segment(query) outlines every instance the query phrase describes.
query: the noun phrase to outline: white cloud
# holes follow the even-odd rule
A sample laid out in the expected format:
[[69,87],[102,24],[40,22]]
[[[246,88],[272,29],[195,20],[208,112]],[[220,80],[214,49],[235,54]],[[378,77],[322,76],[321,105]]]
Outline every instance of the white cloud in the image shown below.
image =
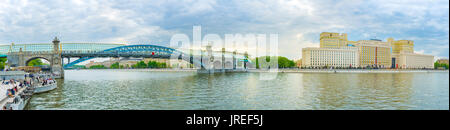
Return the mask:
[[414,51],[414,53],[420,54],[424,54],[425,50],[421,50],[417,51]]
[[159,44],[165,44],[173,33],[192,33],[192,25],[202,25],[203,31],[209,33],[263,33],[267,34],[274,33],[279,34],[279,50],[280,55],[298,59],[301,55],[301,47],[319,46],[319,32],[333,32],[348,33],[351,40],[357,40],[368,39],[376,37],[382,39],[389,37],[400,39],[414,38],[417,50],[426,54],[434,54],[448,57],[449,7],[449,0],[426,0],[418,1],[400,0],[396,1],[384,0],[344,0],[340,1],[324,0],[281,0],[277,1],[267,0],[193,0],[179,1],[175,0],[159,1],[136,0],[132,1],[86,0],[59,1],[55,0],[3,0],[0,6],[0,43],[24,43],[49,42],[54,35],[60,35],[62,40],[66,42],[115,42],[140,43],[155,42]]

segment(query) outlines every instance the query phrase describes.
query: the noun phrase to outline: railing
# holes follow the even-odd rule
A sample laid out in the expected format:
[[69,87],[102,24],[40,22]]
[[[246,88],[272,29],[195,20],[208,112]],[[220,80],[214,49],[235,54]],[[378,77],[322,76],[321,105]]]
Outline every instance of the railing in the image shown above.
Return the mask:
[[0,76],[15,75],[24,75],[27,74],[23,71],[0,71]]

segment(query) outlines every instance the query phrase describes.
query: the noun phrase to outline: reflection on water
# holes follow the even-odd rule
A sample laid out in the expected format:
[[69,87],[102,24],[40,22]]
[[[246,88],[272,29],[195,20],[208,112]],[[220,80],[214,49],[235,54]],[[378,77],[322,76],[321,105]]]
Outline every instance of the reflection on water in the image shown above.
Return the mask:
[[158,109],[277,109],[408,109],[449,109],[449,73],[407,73],[385,74],[326,74],[304,73],[280,73],[275,80],[259,80],[259,73],[197,74],[193,72],[143,72],[127,70],[67,70],[65,80],[58,80],[58,88],[51,92],[35,95],[26,109],[143,109],[147,110]]

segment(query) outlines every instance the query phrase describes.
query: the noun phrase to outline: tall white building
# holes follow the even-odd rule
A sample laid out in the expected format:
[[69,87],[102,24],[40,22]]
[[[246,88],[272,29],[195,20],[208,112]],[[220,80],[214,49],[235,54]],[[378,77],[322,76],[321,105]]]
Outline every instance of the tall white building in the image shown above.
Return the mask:
[[302,51],[302,67],[358,67],[359,63],[358,48],[354,47],[329,48],[314,48],[311,47],[307,48],[303,48]]
[[391,51],[391,46],[388,42],[384,42],[380,40],[374,39],[370,39],[372,40],[360,40],[356,42],[355,41],[355,46],[358,47],[359,51],[359,64],[361,67],[374,66],[378,67],[379,68],[390,68],[392,65],[391,60],[392,62]]
[[417,69],[426,68],[430,69],[434,68],[434,56],[430,55],[421,54],[413,53],[401,53],[399,54],[395,54],[394,56],[399,59],[396,60],[395,68],[410,69]]

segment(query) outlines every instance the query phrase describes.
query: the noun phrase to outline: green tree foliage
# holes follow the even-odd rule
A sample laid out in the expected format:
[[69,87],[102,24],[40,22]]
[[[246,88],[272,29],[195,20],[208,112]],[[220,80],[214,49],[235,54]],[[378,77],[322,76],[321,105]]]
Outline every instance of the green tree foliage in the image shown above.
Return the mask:
[[158,67],[161,68],[167,68],[167,67],[166,63],[160,63]]
[[[296,67],[296,65],[294,61],[293,60],[289,60],[288,58],[280,56],[278,56],[278,68],[287,68]],[[266,60],[266,62],[270,62],[270,59],[276,58],[274,57],[265,56],[263,57],[259,57],[255,58],[256,68],[259,68],[259,61],[257,61],[261,58],[265,58]]]
[[435,69],[437,69],[441,67],[445,69],[449,69],[449,64],[445,64],[443,63],[441,64],[437,62],[435,62],[434,65]]
[[91,69],[103,69],[107,68],[103,65],[94,65],[89,67]]
[[0,69],[3,70],[5,69],[6,63],[4,62],[0,62]]
[[0,58],[0,62],[6,63],[7,59],[8,58]]
[[86,66],[82,65],[74,65],[73,68],[86,69]]
[[38,59],[34,59],[28,62],[27,66],[32,66],[45,65],[49,65],[44,63],[43,63],[41,59],[37,58]]
[[[144,61],[140,61],[133,65],[131,65],[131,68],[135,69],[138,68],[167,68],[167,64],[165,63],[161,63],[154,61],[150,61],[147,63],[144,62]],[[118,62],[114,62],[116,63],[111,64],[110,69],[123,69],[130,68],[130,66],[128,64],[124,66],[125,65],[120,65],[120,63]],[[88,68],[91,69],[105,69],[108,68],[103,65],[94,65]]]
[[147,68],[147,64],[143,61],[142,61],[138,62],[138,63],[131,66],[133,68]]
[[113,63],[110,67],[112,69],[119,69],[120,67],[119,63],[117,62]]
[[141,61],[136,64],[138,64],[138,68],[147,68],[147,64],[143,61]]
[[167,67],[166,63],[162,63],[154,61],[149,61],[148,63],[148,67],[151,68],[167,68]]
[[148,67],[151,68],[157,68],[157,64],[159,64],[155,61],[149,61],[148,63]]
[[3,70],[5,68],[6,64],[7,58],[0,58],[0,69]]
[[278,59],[278,67],[281,68],[288,68],[295,67],[295,62],[291,60],[289,60],[289,59],[285,57],[279,56]]

